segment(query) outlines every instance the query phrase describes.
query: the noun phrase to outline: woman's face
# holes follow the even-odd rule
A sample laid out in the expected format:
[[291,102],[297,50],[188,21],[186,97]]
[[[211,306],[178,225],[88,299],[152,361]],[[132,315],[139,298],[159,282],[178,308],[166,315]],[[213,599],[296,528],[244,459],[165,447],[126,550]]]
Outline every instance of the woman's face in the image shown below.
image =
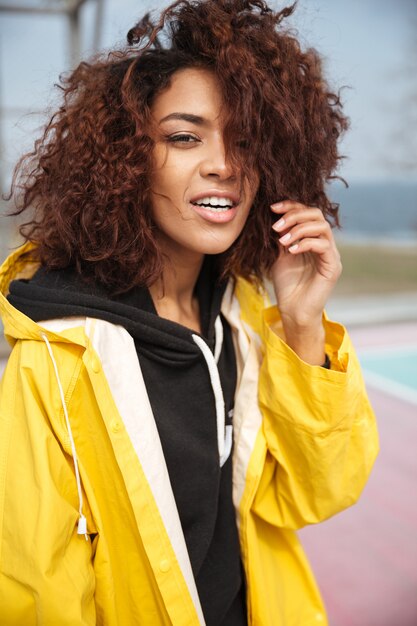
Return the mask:
[[254,174],[252,180],[243,179],[241,172],[232,170],[225,157],[221,111],[222,97],[216,78],[210,71],[196,68],[179,70],[173,75],[170,86],[156,97],[152,111],[157,130],[153,158],[153,172],[151,178],[151,190],[153,217],[159,229],[160,243],[167,254],[174,253],[217,254],[226,251],[234,242],[242,231],[258,188],[258,176]]

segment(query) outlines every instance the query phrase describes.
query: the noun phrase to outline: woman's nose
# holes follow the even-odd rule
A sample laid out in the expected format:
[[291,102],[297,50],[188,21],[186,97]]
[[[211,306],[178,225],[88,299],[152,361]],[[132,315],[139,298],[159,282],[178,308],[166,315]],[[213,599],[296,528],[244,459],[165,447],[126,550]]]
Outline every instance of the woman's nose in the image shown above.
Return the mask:
[[232,168],[230,162],[226,157],[225,147],[223,140],[213,141],[208,147],[207,145],[207,150],[203,160],[202,161],[200,167],[200,174],[204,177],[215,177],[224,180],[233,177],[235,173]]

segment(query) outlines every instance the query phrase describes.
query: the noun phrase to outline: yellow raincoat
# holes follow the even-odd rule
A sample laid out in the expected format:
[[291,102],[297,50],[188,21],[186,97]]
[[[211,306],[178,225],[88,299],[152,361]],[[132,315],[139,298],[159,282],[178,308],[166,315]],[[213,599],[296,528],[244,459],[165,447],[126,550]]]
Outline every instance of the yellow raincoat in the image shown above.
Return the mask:
[[[162,450],[132,338],[125,329],[105,321],[86,318],[69,318],[37,324],[11,306],[5,298],[11,279],[31,276],[37,268],[31,260],[31,245],[26,245],[8,258],[0,271],[0,308],[6,336],[13,348],[0,386],[0,625],[5,626],[113,626],[204,625],[203,617]],[[239,279],[234,287],[228,286],[221,309],[233,329],[238,367],[234,421],[233,494],[247,584],[249,625],[254,626],[325,626],[327,622],[321,598],[295,530],[327,518],[357,501],[368,476],[378,450],[375,420],[366,395],[357,359],[343,327],[326,319],[326,351],[332,362],[331,370],[303,363],[282,339],[279,314],[248,282]]]

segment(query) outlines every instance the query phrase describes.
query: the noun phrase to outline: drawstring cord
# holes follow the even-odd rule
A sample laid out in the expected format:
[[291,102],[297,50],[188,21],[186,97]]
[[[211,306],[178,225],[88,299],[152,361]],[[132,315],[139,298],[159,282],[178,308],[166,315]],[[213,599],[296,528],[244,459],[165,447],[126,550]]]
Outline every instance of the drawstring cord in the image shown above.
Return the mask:
[[199,335],[192,334],[192,338],[200,349],[203,355],[207,365],[215,401],[218,447],[220,467],[224,465],[230,454],[232,446],[232,425],[225,426],[225,405],[220,378],[217,366],[221,351],[223,342],[223,327],[219,315],[215,322],[215,345],[214,356],[207,344]]
[[79,505],[79,517],[77,530],[77,534],[84,535],[86,540],[88,541],[87,527],[87,521],[82,511],[83,507],[83,498],[78,464],[78,460],[67,408],[61,382],[59,376],[57,365],[53,353],[50,343],[47,337],[44,333],[40,333],[42,338],[46,344],[53,366],[58,386],[66,423],[68,433],[70,441],[74,465],[77,486]]
[[223,326],[221,320],[220,315],[218,315],[215,321],[214,327],[215,331],[215,343],[214,356],[216,364],[218,363],[220,356],[222,348],[223,342]]

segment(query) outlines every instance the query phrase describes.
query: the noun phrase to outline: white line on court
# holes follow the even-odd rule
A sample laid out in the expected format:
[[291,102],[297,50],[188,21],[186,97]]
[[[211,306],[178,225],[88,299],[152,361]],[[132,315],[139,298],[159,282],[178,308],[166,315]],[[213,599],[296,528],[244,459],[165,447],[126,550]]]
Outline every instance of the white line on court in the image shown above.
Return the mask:
[[390,356],[394,356],[399,355],[399,356],[412,354],[415,353],[417,359],[417,343],[410,343],[406,345],[393,345],[392,343],[387,345],[381,345],[368,347],[358,348],[357,351],[359,357],[379,357],[382,353],[386,354]]
[[415,391],[409,387],[400,383],[393,381],[389,378],[369,371],[363,368],[363,373],[366,384],[388,394],[392,395],[401,400],[417,405],[417,391]]

